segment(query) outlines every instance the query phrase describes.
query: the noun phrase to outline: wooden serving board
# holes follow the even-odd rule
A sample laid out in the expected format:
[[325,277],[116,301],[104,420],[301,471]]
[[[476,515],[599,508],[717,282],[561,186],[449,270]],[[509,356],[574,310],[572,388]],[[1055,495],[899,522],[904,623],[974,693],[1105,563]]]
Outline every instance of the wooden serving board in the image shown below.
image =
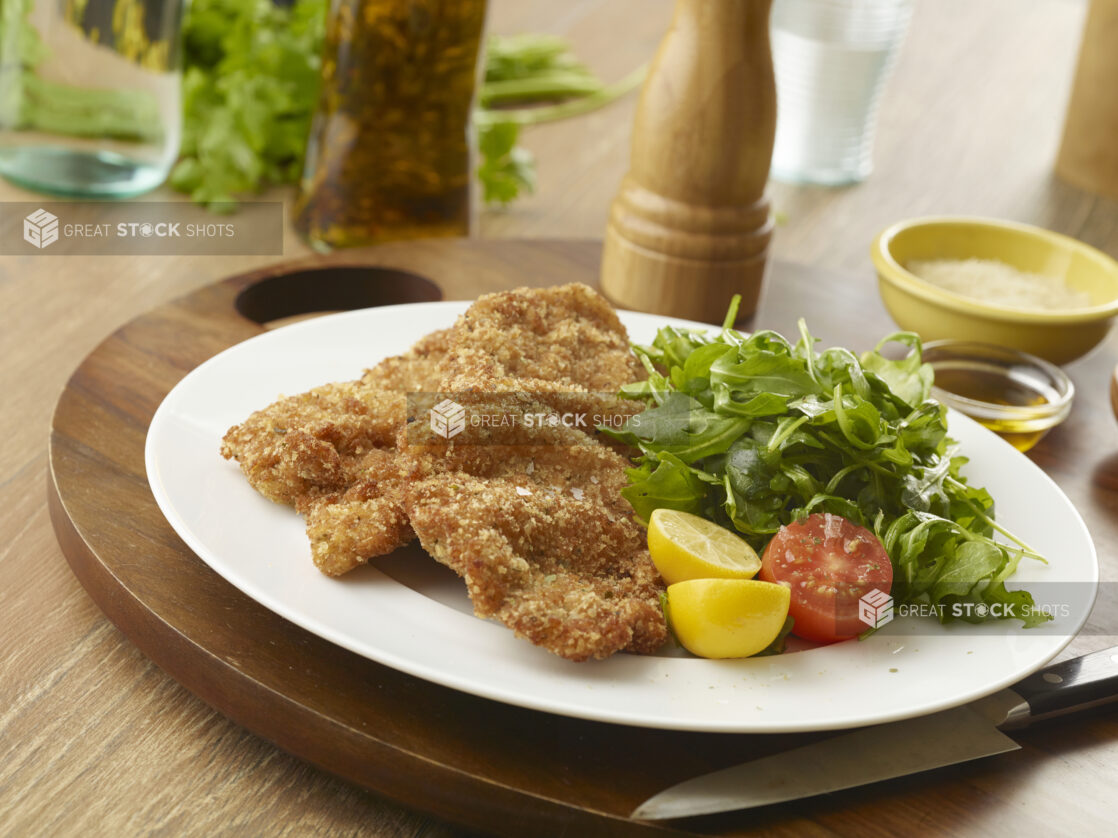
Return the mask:
[[[446,240],[406,243],[285,263],[217,283],[144,314],[106,339],[76,370],[58,401],[50,441],[50,509],[57,536],[76,576],[109,618],[152,660],[207,703],[278,746],[372,791],[469,827],[506,835],[590,835],[741,834],[761,826],[818,827],[828,810],[843,824],[834,803],[804,803],[667,825],[630,821],[628,815],[638,803],[662,788],[697,774],[808,741],[816,736],[717,735],[650,730],[577,720],[508,706],[429,683],[352,654],[281,619],[222,580],[180,541],[156,506],[145,477],[144,448],[147,426],[162,397],[192,368],[226,347],[260,333],[265,323],[315,310],[335,310],[437,299],[471,299],[482,293],[517,286],[597,281],[599,242]],[[773,270],[755,325],[794,333],[796,316],[805,315],[820,338],[862,349],[891,328],[869,276],[852,280],[780,263]]]

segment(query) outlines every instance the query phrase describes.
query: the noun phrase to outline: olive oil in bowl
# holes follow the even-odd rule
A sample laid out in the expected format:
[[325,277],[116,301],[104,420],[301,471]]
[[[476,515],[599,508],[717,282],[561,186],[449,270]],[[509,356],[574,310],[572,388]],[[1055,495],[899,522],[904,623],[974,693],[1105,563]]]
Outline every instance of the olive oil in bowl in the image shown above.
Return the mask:
[[924,360],[931,364],[935,373],[933,396],[997,433],[1021,451],[1028,451],[1053,427],[1061,422],[1069,414],[1074,391],[1073,384],[1063,371],[1054,365],[1033,356],[1007,348],[972,342],[938,341],[925,345]]

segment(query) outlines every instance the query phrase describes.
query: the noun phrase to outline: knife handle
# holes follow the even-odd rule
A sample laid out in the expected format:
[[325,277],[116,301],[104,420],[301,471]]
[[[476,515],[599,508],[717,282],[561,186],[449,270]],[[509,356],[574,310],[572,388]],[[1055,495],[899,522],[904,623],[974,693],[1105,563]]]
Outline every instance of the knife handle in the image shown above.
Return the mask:
[[1024,724],[1085,709],[1118,700],[1118,646],[1045,667],[1014,685],[1011,689],[1027,701],[1030,713]]

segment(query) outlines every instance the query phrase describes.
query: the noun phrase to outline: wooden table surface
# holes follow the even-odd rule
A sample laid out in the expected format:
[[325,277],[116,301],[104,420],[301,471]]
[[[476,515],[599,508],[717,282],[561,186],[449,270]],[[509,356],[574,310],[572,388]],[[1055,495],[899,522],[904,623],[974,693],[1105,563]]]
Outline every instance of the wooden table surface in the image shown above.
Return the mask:
[[[457,836],[462,831],[386,802],[302,763],[216,714],[148,661],[106,620],[73,577],[55,541],[45,505],[47,427],[56,398],[73,367],[109,332],[153,306],[229,274],[273,261],[275,257],[0,257],[0,417],[0,835],[286,835]],[[1118,204],[1066,186],[1051,176],[1085,8],[1080,0],[918,0],[913,25],[883,103],[873,175],[860,186],[834,190],[772,185],[773,204],[784,220],[774,240],[776,257],[848,272],[869,272],[868,245],[875,232],[895,219],[929,213],[971,213],[1023,220],[1071,234],[1118,257]],[[1084,722],[1066,721],[1048,738],[1063,744],[1010,770],[962,768],[969,794],[957,805],[912,780],[897,791],[925,821],[907,826],[941,834],[1103,834],[1109,821],[1118,760],[1118,723],[1112,711]],[[525,141],[539,159],[539,193],[509,210],[482,213],[479,228],[483,237],[599,237],[615,187],[625,169],[633,97],[582,119],[529,130]],[[495,32],[546,31],[563,34],[605,79],[616,79],[651,55],[668,22],[670,0],[493,0],[491,20]],[[1095,500],[1091,525],[1108,583],[1118,582],[1118,562],[1107,548],[1118,546],[1118,478],[1114,477],[1118,427],[1098,421],[1093,438],[1062,443],[1087,465],[1068,491]],[[1106,410],[1106,375],[1077,380],[1093,409]],[[1096,630],[1077,638],[1070,649],[1081,653],[1117,642]],[[1112,626],[1117,599],[1104,591],[1093,625]],[[0,201],[35,200],[30,194],[0,183]],[[20,219],[0,213],[0,235],[12,235]],[[294,235],[287,235],[285,256],[307,252]],[[841,820],[817,824],[816,835],[832,834]],[[1103,351],[1118,351],[1113,335]],[[279,189],[267,198],[289,200]]]

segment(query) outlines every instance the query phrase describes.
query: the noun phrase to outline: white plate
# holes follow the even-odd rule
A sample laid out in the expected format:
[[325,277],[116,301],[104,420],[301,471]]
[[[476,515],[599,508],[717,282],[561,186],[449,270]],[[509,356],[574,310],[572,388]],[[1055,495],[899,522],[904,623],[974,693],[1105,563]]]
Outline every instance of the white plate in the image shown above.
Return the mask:
[[[971,460],[966,470],[972,482],[988,487],[998,502],[998,520],[1051,559],[1049,566],[1024,560],[1013,583],[1059,582],[1059,602],[1042,604],[1069,611],[1043,630],[1022,631],[1016,621],[942,626],[930,618],[900,617],[869,638],[775,657],[716,662],[688,657],[616,655],[608,660],[578,664],[563,660],[518,638],[501,625],[475,618],[459,579],[417,549],[401,551],[336,580],[320,574],[311,562],[301,519],[293,511],[262,498],[247,483],[236,465],[218,456],[224,431],[282,394],[295,394],[326,382],[352,379],[383,357],[399,353],[431,330],[451,325],[467,303],[447,302],[377,308],[318,318],[261,335],[222,352],[187,375],[165,399],[152,420],[146,444],[147,475],[156,500],[176,532],[214,570],[253,599],[305,629],[368,658],[428,680],[499,701],[575,717],[658,728],[728,732],[773,732],[835,729],[914,716],[968,702],[1017,681],[1055,657],[1087,619],[1097,583],[1097,555],[1082,519],[1057,486],[1033,463],[995,435],[959,414],[951,414],[951,430]],[[664,318],[625,312],[621,316],[634,341],[649,342]]]

